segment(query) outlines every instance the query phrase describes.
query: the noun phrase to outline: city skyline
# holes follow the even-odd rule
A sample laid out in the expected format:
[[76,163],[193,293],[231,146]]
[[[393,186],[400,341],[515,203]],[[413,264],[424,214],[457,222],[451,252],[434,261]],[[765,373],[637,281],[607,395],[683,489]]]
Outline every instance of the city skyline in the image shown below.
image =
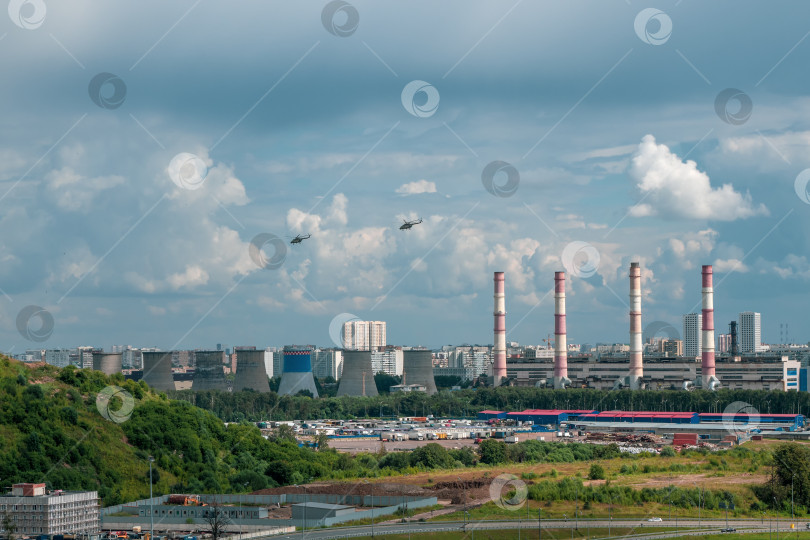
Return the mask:
[[[681,3],[650,15],[640,4],[571,2],[564,5],[417,2],[406,5],[351,2],[359,19],[345,31],[324,23],[323,4],[245,2],[239,9],[209,3],[98,5],[81,0],[69,7],[51,3],[37,24],[4,18],[4,46],[16,52],[0,59],[9,81],[4,88],[6,141],[0,173],[0,196],[6,205],[0,274],[0,337],[7,352],[81,344],[148,343],[164,349],[212,348],[217,343],[333,343],[329,325],[339,316],[388,321],[388,343],[429,346],[492,341],[491,275],[505,271],[507,341],[538,343],[554,330],[554,271],[567,271],[567,338],[575,343],[628,341],[628,262],[641,262],[642,326],[660,320],[680,329],[681,316],[700,305],[700,265],[714,265],[717,328],[748,309],[762,314],[762,341],[775,343],[782,323],[789,323],[794,342],[810,339],[810,322],[803,315],[808,300],[810,199],[806,193],[810,112],[802,74],[810,53],[803,26],[810,5],[776,12],[756,2]],[[418,221],[411,229],[400,230],[404,220]]]

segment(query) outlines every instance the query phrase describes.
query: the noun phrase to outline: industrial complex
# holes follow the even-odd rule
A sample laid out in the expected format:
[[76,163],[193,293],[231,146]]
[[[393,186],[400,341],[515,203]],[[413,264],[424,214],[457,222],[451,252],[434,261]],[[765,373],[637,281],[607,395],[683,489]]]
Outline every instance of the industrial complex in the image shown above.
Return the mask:
[[[705,264],[700,271],[701,312],[683,315],[683,336],[673,326],[656,321],[645,328],[642,319],[642,280],[644,270],[639,262],[629,263],[629,344],[576,345],[569,342],[566,315],[566,271],[554,272],[553,339],[544,339],[544,346],[523,346],[506,340],[506,273],[494,271],[493,320],[493,345],[449,345],[436,350],[387,344],[385,321],[347,321],[339,331],[344,348],[319,348],[313,345],[288,345],[277,349],[240,346],[225,350],[165,351],[117,347],[110,352],[83,346],[74,352],[63,349],[26,352],[21,359],[96,369],[108,374],[124,372],[127,377],[142,379],[157,390],[204,390],[270,392],[268,377],[280,379],[278,393],[292,395],[303,391],[317,398],[316,378],[337,380],[338,395],[372,396],[383,390],[436,393],[436,375],[491,386],[528,386],[559,389],[576,388],[643,390],[647,389],[710,390],[724,389],[807,391],[810,345],[764,346],[761,342],[760,313],[744,312],[729,324],[729,332],[715,336],[713,266]],[[381,372],[401,378],[401,383],[380,390],[375,386],[374,376]]]

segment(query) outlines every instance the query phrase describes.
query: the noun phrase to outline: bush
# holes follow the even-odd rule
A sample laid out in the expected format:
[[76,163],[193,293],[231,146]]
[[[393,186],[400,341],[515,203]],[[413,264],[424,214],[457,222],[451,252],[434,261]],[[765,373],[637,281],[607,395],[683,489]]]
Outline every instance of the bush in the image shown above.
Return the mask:
[[659,455],[662,457],[675,457],[676,455],[674,448],[671,446],[667,446],[662,448]]
[[605,479],[605,472],[604,468],[600,465],[594,462],[589,469],[588,478],[592,480]]

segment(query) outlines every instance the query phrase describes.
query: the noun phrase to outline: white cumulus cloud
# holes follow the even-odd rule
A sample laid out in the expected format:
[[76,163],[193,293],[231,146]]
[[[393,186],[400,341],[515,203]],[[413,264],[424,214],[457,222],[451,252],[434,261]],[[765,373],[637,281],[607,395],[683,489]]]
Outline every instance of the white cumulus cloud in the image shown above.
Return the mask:
[[643,197],[642,201],[630,209],[630,214],[637,217],[648,216],[660,216],[672,218],[707,219],[730,221],[761,215],[767,215],[769,210],[763,205],[755,206],[749,193],[742,194],[734,190],[732,184],[724,184],[718,188],[712,188],[709,177],[705,172],[698,170],[697,165],[694,161],[683,161],[665,145],[656,143],[655,138],[649,134],[644,137],[632,159],[628,174],[636,183]]
[[425,180],[425,178],[417,181],[404,184],[395,190],[397,194],[404,195],[412,195],[426,193],[436,193],[437,190],[435,182]]

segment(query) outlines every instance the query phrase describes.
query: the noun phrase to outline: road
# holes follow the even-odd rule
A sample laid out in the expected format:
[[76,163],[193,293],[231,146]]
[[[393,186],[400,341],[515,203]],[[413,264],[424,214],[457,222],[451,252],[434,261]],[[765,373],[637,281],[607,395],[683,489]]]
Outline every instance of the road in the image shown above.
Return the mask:
[[[644,520],[619,519],[610,521],[606,520],[587,520],[579,519],[579,529],[631,528],[635,531],[624,538],[631,537],[635,540],[642,540],[692,535],[716,534],[726,526],[726,519],[700,520],[700,528],[697,519],[678,520],[678,527],[695,530],[685,530],[653,532],[656,528],[675,528],[675,520],[665,520],[661,522],[648,522]],[[465,526],[464,522],[443,522],[437,521],[388,524],[378,524],[373,527],[375,535],[410,534],[464,530]],[[302,535],[300,531],[293,534],[269,537],[287,540],[327,540],[371,536],[371,525],[352,527],[337,527],[309,530]],[[466,531],[479,530],[527,529],[538,530],[538,520],[521,521],[509,520],[507,521],[485,521],[473,522],[466,525]],[[730,519],[727,524],[740,533],[769,531],[769,522],[751,519]],[[576,527],[574,520],[543,520],[542,529],[562,529]],[[786,519],[779,519],[779,531],[790,532],[790,521]],[[797,530],[805,530],[805,521],[795,520]],[[771,525],[776,526],[775,520]]]

